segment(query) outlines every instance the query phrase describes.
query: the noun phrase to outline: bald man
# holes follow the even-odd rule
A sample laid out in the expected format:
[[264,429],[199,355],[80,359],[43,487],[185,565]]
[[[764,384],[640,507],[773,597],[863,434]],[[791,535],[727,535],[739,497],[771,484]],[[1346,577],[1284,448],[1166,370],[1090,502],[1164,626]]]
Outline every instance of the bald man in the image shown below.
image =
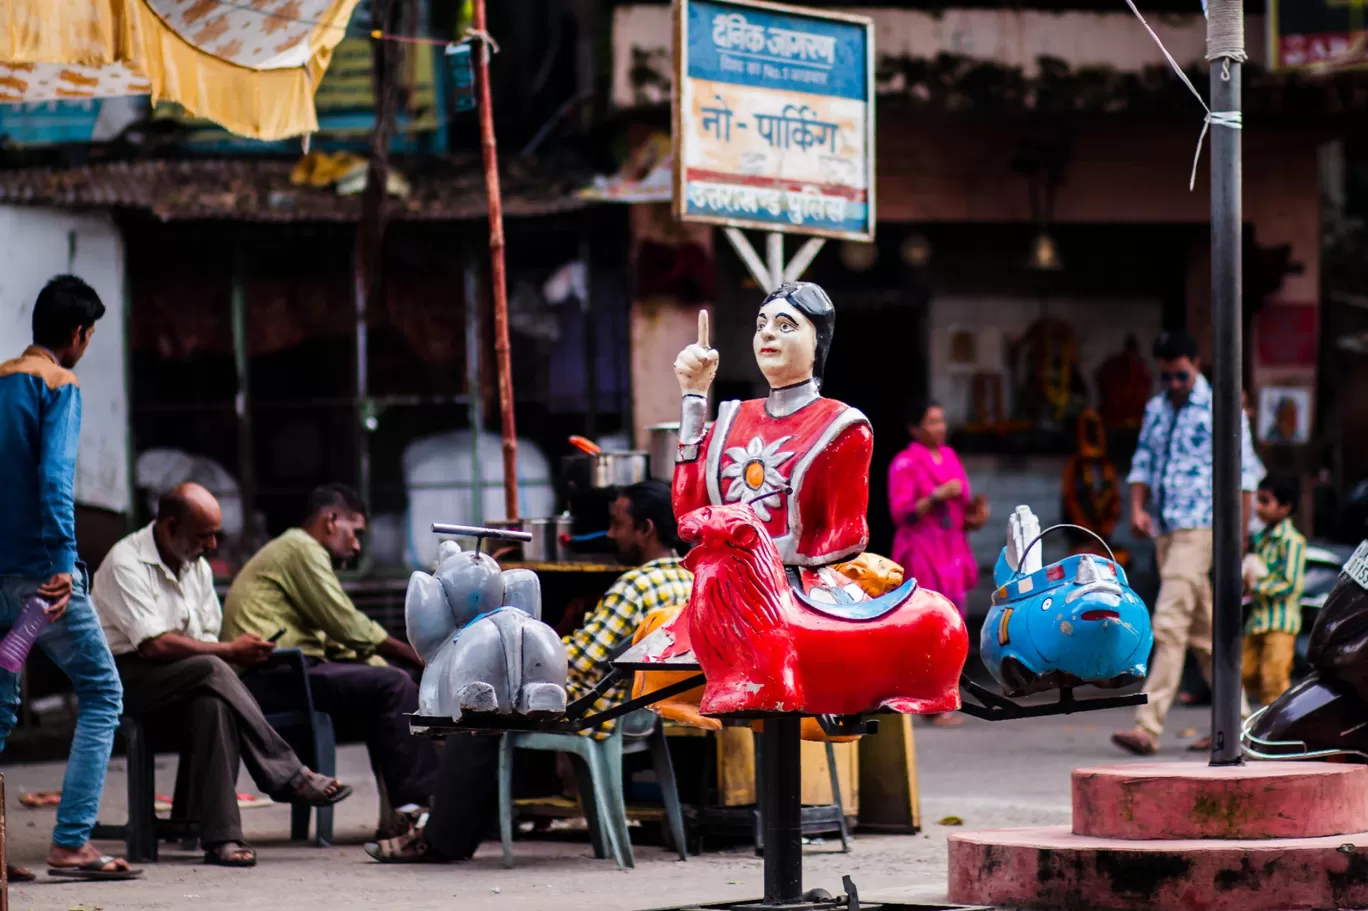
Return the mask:
[[352,788],[308,770],[270,725],[232,667],[258,665],[269,657],[275,645],[251,633],[220,643],[222,615],[206,553],[216,548],[222,515],[218,502],[204,487],[184,483],[161,497],[156,521],[115,544],[93,577],[93,600],[123,683],[125,710],[155,730],[175,735],[182,745],[182,765],[178,776],[177,797],[189,817],[198,820],[206,863],[244,868],[256,864],[256,853],[244,840],[236,792],[239,763],[244,759],[255,784],[274,799],[328,805],[349,796]]

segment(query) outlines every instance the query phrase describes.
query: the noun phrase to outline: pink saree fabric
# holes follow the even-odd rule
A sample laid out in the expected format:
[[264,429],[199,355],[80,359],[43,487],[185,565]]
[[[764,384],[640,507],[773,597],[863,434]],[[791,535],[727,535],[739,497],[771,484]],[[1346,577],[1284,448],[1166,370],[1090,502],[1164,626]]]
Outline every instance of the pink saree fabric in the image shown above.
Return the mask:
[[[934,452],[919,442],[914,442],[892,461],[888,477],[890,509],[896,529],[892,559],[903,566],[907,576],[916,579],[920,585],[944,595],[955,603],[963,615],[968,592],[977,584],[978,567],[967,541],[964,529],[965,512],[972,499],[970,484],[958,457],[947,445]],[[938,485],[957,478],[963,487],[960,498],[933,505],[927,514],[917,517],[915,508],[917,501],[930,495]]]

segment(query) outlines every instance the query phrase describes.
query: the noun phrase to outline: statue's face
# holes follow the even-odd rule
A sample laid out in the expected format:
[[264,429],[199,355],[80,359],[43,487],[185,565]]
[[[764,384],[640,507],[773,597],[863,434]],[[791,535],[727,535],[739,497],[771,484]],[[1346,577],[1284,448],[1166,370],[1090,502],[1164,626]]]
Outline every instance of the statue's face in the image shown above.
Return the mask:
[[815,325],[786,300],[777,300],[766,305],[759,311],[753,343],[757,363],[771,388],[782,388],[812,380],[817,342]]

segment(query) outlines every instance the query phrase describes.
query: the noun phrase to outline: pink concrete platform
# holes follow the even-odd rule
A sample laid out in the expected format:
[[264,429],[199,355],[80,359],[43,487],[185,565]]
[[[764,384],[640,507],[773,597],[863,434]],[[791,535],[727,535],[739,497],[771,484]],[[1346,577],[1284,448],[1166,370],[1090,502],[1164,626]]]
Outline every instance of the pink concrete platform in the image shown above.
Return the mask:
[[1312,838],[1368,831],[1368,766],[1326,763],[1256,762],[1242,766],[1213,768],[1204,763],[1173,762],[1110,766],[1074,770],[1072,777],[1072,828],[1076,835],[1118,839],[1243,839]]
[[1101,839],[1075,835],[1065,826],[969,832],[949,838],[949,900],[955,903],[995,905],[1015,908],[1102,911],[1315,911],[1368,907],[1368,833],[1309,839],[1135,841],[1131,839]]

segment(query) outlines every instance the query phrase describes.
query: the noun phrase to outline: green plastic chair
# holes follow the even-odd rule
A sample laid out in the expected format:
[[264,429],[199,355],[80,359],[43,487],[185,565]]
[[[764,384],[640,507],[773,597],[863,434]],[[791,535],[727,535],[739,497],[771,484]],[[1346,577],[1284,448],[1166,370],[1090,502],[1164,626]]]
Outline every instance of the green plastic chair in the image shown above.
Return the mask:
[[622,717],[610,736],[600,741],[581,734],[540,733],[506,733],[501,736],[498,767],[499,787],[499,821],[505,868],[513,868],[514,806],[512,796],[513,750],[522,749],[561,752],[570,756],[576,772],[580,797],[596,858],[604,859],[611,853],[619,868],[634,868],[634,858],[628,830],[622,768],[624,755],[650,751],[671,835],[681,860],[687,860],[683,819],[674,773],[662,724],[656,714],[644,708]]

